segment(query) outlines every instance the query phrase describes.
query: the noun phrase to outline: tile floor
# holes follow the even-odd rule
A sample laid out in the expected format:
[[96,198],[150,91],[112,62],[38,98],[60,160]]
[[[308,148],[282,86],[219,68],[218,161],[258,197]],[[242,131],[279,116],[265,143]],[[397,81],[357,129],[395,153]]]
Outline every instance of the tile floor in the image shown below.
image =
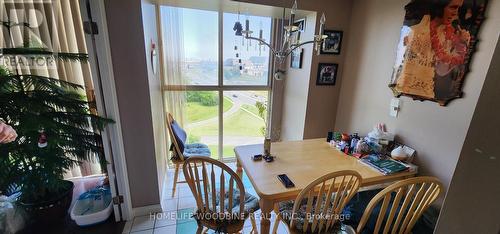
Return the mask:
[[[167,182],[162,193],[162,207],[163,213],[159,213],[155,215],[151,215],[136,217],[132,221],[128,221],[125,225],[123,233],[146,234],[171,234],[175,233],[180,234],[187,234],[196,233],[197,227],[196,221],[189,216],[194,212],[196,205],[195,200],[187,184],[183,183],[178,184],[175,194],[172,197],[172,190],[173,170],[169,170],[167,173]],[[251,184],[248,178],[244,173],[243,180],[246,192],[256,196],[256,193]],[[244,226],[243,233],[250,233],[252,227],[249,219],[247,219]],[[287,233],[286,228],[283,223],[279,225],[278,234]],[[260,228],[260,210],[256,212],[256,220],[258,228]],[[236,170],[235,162],[227,164],[234,170]],[[179,180],[184,180],[184,176],[180,172]],[[275,217],[273,213],[271,223],[271,228],[273,224]],[[209,233],[214,233],[213,231],[209,231]]]

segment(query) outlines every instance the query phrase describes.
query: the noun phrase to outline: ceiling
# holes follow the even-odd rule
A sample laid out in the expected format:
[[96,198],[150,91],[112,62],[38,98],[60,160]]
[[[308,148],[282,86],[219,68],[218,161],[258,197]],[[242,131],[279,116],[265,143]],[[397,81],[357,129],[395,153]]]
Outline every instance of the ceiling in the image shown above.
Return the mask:
[[[149,2],[156,4],[187,8],[216,11],[221,10],[225,12],[237,13],[239,10],[242,14],[246,14],[258,16],[263,16],[277,18],[282,18],[283,14],[284,8],[276,7],[272,6],[238,2],[230,0],[202,0],[204,1],[196,0],[149,0]],[[317,13],[312,11],[298,10],[295,17],[304,17],[308,15]],[[288,7],[285,11],[287,16],[291,12]]]

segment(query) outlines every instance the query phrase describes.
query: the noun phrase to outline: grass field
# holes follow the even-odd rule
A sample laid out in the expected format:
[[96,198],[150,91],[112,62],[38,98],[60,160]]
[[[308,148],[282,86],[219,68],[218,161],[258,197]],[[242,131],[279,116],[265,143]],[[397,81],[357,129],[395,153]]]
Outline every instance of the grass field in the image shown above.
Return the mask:
[[[218,105],[212,106],[206,106],[202,105],[198,102],[188,102],[187,105],[186,111],[187,119],[188,123],[191,123],[196,122],[215,117],[218,115]],[[225,97],[224,98],[224,105],[223,103],[224,112],[230,109],[233,105],[229,98]]]
[[[234,157],[234,147],[236,146],[227,146],[227,145],[223,147],[223,156],[225,157],[229,156],[230,157]],[[211,157],[215,159],[218,159],[218,152],[217,145],[209,145],[209,146],[211,153]]]
[[244,104],[243,103],[242,108],[243,108],[258,116],[259,116],[258,110],[254,105]]
[[[223,131],[224,137],[262,137],[261,127],[264,127],[264,121],[258,117],[258,110],[254,105],[248,104],[243,104],[238,111],[225,118],[224,119]],[[204,143],[208,145],[211,151],[211,157],[217,159],[219,158],[218,147],[214,142],[218,137],[219,132],[218,121],[209,121],[202,125],[185,129],[188,134],[188,142],[190,143],[203,141],[202,138],[207,137]],[[204,106],[197,102],[189,102],[187,105],[187,117],[188,123],[196,122],[217,117],[219,106]],[[223,146],[223,154],[224,158],[231,158],[235,156],[234,151],[235,145],[226,145]],[[225,112],[233,107],[233,103],[228,97],[224,97],[223,108]],[[254,91],[259,95],[267,94],[267,91]]]
[[[224,136],[262,136],[260,129],[264,124],[263,120],[256,117],[240,109],[235,113],[229,117],[224,121]],[[218,122],[211,122],[211,123],[191,129],[187,129],[190,134],[197,136],[218,136]]]

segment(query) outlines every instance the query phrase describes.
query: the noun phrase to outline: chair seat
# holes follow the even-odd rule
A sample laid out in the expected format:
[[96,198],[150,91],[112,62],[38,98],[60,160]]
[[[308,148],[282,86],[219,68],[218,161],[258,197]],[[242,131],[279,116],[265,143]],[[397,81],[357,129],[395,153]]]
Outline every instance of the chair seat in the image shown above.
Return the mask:
[[[244,203],[244,211],[242,211],[246,214],[252,213],[260,209],[259,203],[259,199],[257,197],[250,194],[246,192],[245,194]],[[233,199],[232,208],[231,206],[232,213],[240,213],[240,193],[239,189],[235,188],[233,191]],[[229,208],[229,196],[228,188],[224,189],[226,191],[224,195],[224,204],[225,210],[226,212]],[[218,210],[220,207],[220,193],[217,193],[216,200],[216,204]],[[211,197],[209,193],[209,202],[211,199]]]
[[[243,219],[240,219],[239,215],[231,216],[236,218],[231,219],[220,217],[223,219],[200,220],[202,223],[209,224],[209,226],[216,227],[221,231],[229,230],[231,226],[236,226],[234,230],[238,230],[239,224],[243,225],[245,219],[252,213],[260,209],[259,204],[259,199],[251,194],[245,193],[244,206],[244,215]],[[234,189],[233,194],[233,203],[231,209],[233,214],[240,214],[240,192],[238,189]],[[224,205],[226,213],[229,208],[229,198],[228,189],[225,189],[226,192],[224,197]],[[216,202],[217,210],[221,209],[220,208],[220,193],[217,193]],[[213,213],[213,211],[203,212],[198,210],[197,213]],[[211,217],[201,215],[198,217]],[[194,215],[196,220],[198,216]],[[208,199],[211,200],[211,198]]]
[[[184,146],[184,150],[183,157],[184,155],[184,160],[192,156],[196,156],[209,157],[211,156],[211,152],[209,148],[206,144],[198,143],[193,143],[191,144],[187,144]],[[179,160],[177,156],[174,155],[172,158],[173,161],[175,161]],[[181,162],[183,161],[178,161]]]
[[[248,214],[260,209],[259,204],[259,199],[256,197],[247,192],[245,193],[244,206],[244,214]],[[233,196],[233,207],[231,207],[232,213],[240,213],[240,192],[238,189],[234,189]],[[228,189],[224,190],[226,191],[224,200],[224,204],[226,211],[229,207],[229,196]],[[220,203],[220,195],[218,192],[218,195],[216,199],[216,203],[219,207]]]
[[185,145],[184,154],[183,154],[185,159],[186,159],[192,156],[205,156],[209,157],[211,156],[211,152],[207,145],[200,143],[195,143],[191,144],[187,144]]
[[187,144],[185,145],[185,149],[191,149],[204,148],[208,149],[209,148],[208,145],[201,143],[190,143],[192,144]]
[[[307,199],[303,199],[297,213],[295,214],[294,229],[300,230],[300,233],[302,233],[302,230],[306,221],[309,221],[308,229],[306,233],[311,233],[312,221],[312,215],[308,216],[306,212],[307,204]],[[292,218],[294,202],[293,200],[291,201],[279,202],[279,212],[283,220],[289,227],[291,222]],[[336,233],[339,231],[335,228],[331,228],[328,233]],[[323,197],[320,211],[325,205],[325,200]],[[315,208],[314,205],[311,209],[310,214],[314,214]],[[328,217],[334,219],[339,217],[332,216],[333,217]],[[313,205],[317,202],[314,200]],[[332,221],[338,221],[337,219]],[[323,230],[322,233],[326,233]],[[329,210],[330,215],[331,211]],[[310,220],[307,219],[310,218]]]

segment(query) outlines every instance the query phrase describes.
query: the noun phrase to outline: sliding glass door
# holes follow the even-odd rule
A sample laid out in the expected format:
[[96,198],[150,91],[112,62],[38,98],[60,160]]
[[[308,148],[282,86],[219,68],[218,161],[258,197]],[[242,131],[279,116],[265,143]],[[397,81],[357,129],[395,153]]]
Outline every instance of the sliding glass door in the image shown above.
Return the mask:
[[[188,143],[203,143],[208,145],[211,150],[213,158],[227,161],[235,158],[233,148],[238,145],[263,143],[267,112],[267,105],[270,94],[270,60],[269,51],[255,42],[250,43],[234,35],[233,26],[238,19],[238,15],[232,13],[173,7],[167,6],[160,7],[162,49],[162,77],[166,111],[181,119],[188,135]],[[271,28],[271,18],[254,16],[248,17],[253,24],[251,30],[257,33],[262,29],[263,37],[270,42]],[[244,22],[246,16],[240,16],[240,21]]]

